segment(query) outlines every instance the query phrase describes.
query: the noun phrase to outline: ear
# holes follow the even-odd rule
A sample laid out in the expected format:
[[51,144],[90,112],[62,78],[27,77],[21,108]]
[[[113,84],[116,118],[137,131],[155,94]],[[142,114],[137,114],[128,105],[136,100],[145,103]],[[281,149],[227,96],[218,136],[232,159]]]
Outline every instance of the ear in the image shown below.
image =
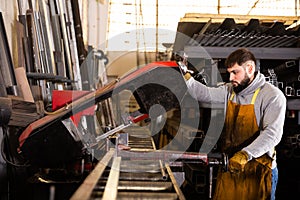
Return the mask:
[[255,65],[251,62],[247,64],[246,68],[246,72],[250,75],[254,74],[255,70]]

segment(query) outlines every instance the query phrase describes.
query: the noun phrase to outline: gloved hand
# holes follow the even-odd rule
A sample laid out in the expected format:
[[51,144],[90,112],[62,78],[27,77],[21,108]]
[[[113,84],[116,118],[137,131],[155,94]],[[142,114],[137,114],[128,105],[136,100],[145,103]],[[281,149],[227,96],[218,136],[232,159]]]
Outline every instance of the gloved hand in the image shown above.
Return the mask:
[[248,152],[242,151],[238,151],[237,154],[236,152],[232,158],[230,158],[229,163],[229,170],[230,172],[234,172],[236,173],[244,171],[244,167],[245,165],[248,161],[249,157],[247,153]]
[[190,73],[186,73],[184,76],[185,80],[188,80],[192,77]]
[[188,68],[183,62],[179,61],[178,63],[180,70],[182,74],[186,80],[189,80],[192,76],[191,74],[195,73],[193,71],[188,69]]

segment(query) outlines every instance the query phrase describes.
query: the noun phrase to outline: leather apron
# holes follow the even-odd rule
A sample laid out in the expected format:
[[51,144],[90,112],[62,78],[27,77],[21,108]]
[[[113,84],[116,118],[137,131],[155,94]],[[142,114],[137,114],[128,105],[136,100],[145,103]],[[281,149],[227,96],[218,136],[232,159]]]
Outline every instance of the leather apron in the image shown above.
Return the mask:
[[[271,192],[272,172],[271,165],[272,167],[272,159],[266,154],[258,158],[254,158],[247,163],[243,172],[236,173],[219,170],[217,177],[215,192],[213,199],[216,200],[253,200],[270,199]],[[254,103],[258,94],[260,89],[257,89],[252,98],[251,104],[246,105],[242,105],[232,102],[234,96],[234,92],[228,101],[227,110],[225,121],[225,130],[222,134],[220,140],[220,145],[221,151],[227,153],[230,158],[238,151],[251,143],[258,135],[259,131],[254,110]]]

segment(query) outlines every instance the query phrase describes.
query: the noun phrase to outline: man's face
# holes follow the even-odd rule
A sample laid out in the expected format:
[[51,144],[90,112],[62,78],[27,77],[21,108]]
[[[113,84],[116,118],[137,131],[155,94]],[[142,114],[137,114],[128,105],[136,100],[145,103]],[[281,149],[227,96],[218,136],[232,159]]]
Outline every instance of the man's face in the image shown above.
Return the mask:
[[230,79],[229,79],[233,86],[237,91],[234,92],[239,92],[247,86],[252,79],[253,74],[251,69],[250,71],[250,68],[251,66],[247,62],[241,66],[236,63],[232,67],[228,68],[227,69],[230,75]]

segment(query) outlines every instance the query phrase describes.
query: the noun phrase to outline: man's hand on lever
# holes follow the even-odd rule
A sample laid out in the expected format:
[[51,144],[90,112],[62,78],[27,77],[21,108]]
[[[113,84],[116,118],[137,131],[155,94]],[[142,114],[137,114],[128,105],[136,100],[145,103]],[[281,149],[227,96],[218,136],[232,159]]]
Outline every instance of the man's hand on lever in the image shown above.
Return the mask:
[[188,69],[188,67],[181,61],[179,61],[178,64],[181,72],[186,80],[188,80],[193,76],[190,74],[194,74],[194,71]]
[[242,172],[244,171],[244,167],[248,161],[249,156],[248,156],[247,152],[243,151],[237,151],[239,152],[235,153],[233,157],[229,159],[229,171],[235,173]]

